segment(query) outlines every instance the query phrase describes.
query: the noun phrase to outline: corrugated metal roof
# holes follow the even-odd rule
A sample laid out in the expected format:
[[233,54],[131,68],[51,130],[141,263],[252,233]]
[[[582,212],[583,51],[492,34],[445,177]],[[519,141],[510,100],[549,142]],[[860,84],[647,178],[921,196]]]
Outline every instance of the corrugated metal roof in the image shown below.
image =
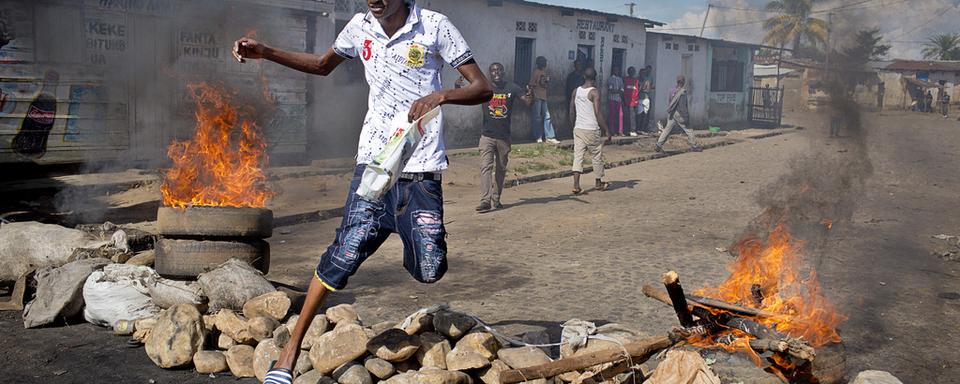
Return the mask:
[[930,61],[908,60],[895,59],[892,64],[888,65],[885,69],[891,71],[933,71],[956,72],[960,72],[960,61]]

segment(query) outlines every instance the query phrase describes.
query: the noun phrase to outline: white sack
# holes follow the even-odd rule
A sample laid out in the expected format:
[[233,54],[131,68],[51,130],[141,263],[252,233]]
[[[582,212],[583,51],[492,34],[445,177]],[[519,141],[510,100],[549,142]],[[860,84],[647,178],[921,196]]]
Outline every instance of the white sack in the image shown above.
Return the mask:
[[89,276],[83,287],[83,296],[86,306],[84,310],[84,318],[91,323],[112,328],[120,320],[134,320],[155,315],[162,309],[154,303],[148,295],[148,281],[157,274],[149,267],[121,264],[112,264],[107,266],[101,271],[96,271]]

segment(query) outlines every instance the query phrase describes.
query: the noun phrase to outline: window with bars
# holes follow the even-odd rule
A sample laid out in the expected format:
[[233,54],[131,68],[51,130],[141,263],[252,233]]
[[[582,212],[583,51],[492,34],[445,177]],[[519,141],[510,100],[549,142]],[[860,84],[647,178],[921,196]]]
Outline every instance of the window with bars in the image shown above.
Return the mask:
[[743,92],[744,67],[744,63],[739,61],[731,60],[720,61],[714,60],[712,64],[711,83],[711,91],[718,92]]

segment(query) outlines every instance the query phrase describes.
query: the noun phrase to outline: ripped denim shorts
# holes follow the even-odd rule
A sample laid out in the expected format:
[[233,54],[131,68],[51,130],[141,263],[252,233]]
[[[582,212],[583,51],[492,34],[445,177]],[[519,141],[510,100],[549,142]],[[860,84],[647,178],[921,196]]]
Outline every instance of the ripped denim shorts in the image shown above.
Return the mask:
[[322,255],[316,270],[316,276],[328,289],[335,290],[344,289],[349,277],[355,273],[362,262],[379,248],[392,232],[399,234],[404,245],[404,266],[413,277],[420,282],[431,283],[438,281],[447,270],[446,252],[446,233],[443,223],[443,203],[441,180],[410,180],[401,178],[379,201],[370,201],[355,195],[366,165],[358,165],[352,178],[341,224],[336,231],[336,238]]

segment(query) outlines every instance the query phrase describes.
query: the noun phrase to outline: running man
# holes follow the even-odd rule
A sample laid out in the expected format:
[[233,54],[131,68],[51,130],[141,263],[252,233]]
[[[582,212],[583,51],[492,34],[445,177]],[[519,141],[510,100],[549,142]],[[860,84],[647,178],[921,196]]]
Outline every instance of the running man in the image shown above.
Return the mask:
[[[326,76],[348,59],[361,59],[370,89],[367,114],[361,131],[356,166],[344,208],[344,215],[333,242],[322,255],[310,284],[302,311],[289,340],[264,380],[270,384],[288,384],[292,382],[292,369],[300,352],[299,345],[327,293],[346,287],[348,279],[366,258],[376,251],[391,233],[398,233],[404,245],[404,266],[416,280],[426,283],[438,281],[447,269],[441,173],[448,166],[444,148],[442,115],[424,126],[424,136],[405,165],[397,183],[378,201],[363,199],[355,193],[366,165],[382,150],[393,132],[389,124],[396,114],[406,114],[410,123],[442,104],[478,105],[491,99],[491,86],[474,60],[471,50],[456,27],[442,14],[421,8],[411,0],[367,0],[368,12],[355,15],[323,55],[287,51],[247,38],[236,41],[233,54],[242,62],[246,59],[266,59],[302,72]],[[445,62],[456,69],[470,82],[468,86],[457,89],[442,89],[440,75]]]

